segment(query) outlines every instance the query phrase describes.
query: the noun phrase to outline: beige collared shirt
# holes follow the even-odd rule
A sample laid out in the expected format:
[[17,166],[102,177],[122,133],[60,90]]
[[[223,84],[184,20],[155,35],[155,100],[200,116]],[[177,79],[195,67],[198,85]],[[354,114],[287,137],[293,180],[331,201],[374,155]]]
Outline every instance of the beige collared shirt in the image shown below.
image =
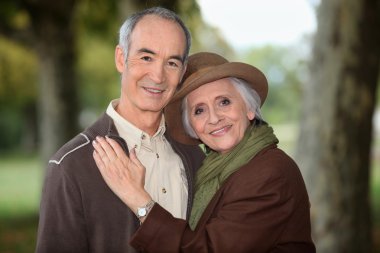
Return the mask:
[[152,198],[168,211],[175,217],[185,219],[186,215],[188,194],[187,181],[184,166],[179,156],[175,153],[170,144],[166,139],[164,135],[166,129],[164,115],[162,118],[157,132],[152,136],[146,133],[135,126],[122,117],[115,109],[119,102],[119,99],[111,101],[106,112],[113,120],[119,134],[127,143],[129,150],[135,147],[137,156],[146,169],[145,188]]

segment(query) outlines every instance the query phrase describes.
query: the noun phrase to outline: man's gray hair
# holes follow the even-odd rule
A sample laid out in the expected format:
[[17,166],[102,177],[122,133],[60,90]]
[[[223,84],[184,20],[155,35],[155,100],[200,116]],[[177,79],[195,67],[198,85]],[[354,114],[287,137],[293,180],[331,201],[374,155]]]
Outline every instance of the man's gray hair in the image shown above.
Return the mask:
[[[260,108],[261,102],[260,96],[258,94],[245,80],[233,77],[228,77],[229,80],[237,91],[238,91],[246,105],[249,111],[255,112],[255,120],[263,121],[261,110]],[[199,139],[196,133],[192,127],[189,120],[189,116],[187,96],[182,100],[181,110],[182,114],[182,120],[185,131],[191,138]]]
[[184,23],[177,14],[170,10],[160,7],[153,7],[148,9],[137,12],[132,15],[124,22],[119,31],[119,44],[123,49],[125,59],[129,58],[128,57],[128,51],[130,46],[131,40],[131,35],[136,25],[141,19],[147,15],[154,15],[162,18],[168,20],[170,20],[180,25],[185,35],[186,41],[186,46],[184,54],[182,60],[183,63],[186,63],[190,49],[191,45],[191,35],[189,30]]

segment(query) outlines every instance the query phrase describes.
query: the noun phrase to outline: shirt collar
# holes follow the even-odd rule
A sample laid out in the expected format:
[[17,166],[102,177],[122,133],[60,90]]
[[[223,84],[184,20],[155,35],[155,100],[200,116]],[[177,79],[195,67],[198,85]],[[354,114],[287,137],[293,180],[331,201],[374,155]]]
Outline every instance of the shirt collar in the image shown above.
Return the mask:
[[128,145],[129,149],[134,148],[137,144],[137,152],[141,146],[142,141],[149,141],[147,138],[150,138],[151,141],[158,139],[163,139],[166,129],[165,122],[165,118],[163,114],[158,128],[155,134],[151,138],[148,134],[137,127],[121,116],[115,109],[119,102],[119,98],[111,101],[106,111],[106,112],[114,121],[116,128],[118,131],[120,136],[125,139]]

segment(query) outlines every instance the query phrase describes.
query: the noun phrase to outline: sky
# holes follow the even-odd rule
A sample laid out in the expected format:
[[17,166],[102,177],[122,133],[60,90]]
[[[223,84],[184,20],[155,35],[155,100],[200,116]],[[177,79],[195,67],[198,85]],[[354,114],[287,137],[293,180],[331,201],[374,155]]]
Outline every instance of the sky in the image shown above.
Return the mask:
[[226,40],[237,50],[255,46],[261,46],[265,44],[283,45],[284,46],[296,44],[306,34],[312,34],[316,28],[316,24],[315,7],[319,1],[317,0],[198,0],[204,20],[211,25],[220,29]]

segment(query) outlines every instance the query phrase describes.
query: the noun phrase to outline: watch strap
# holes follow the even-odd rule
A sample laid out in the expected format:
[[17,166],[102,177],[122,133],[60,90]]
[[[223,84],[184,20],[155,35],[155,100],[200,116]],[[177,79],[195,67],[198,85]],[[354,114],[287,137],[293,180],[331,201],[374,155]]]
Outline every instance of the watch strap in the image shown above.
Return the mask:
[[[155,202],[153,199],[151,200],[146,204],[142,207],[139,207],[137,210],[136,215],[141,221],[141,218],[146,217],[150,211],[153,207],[155,203]],[[140,215],[140,211],[141,209],[145,209],[144,215]]]

